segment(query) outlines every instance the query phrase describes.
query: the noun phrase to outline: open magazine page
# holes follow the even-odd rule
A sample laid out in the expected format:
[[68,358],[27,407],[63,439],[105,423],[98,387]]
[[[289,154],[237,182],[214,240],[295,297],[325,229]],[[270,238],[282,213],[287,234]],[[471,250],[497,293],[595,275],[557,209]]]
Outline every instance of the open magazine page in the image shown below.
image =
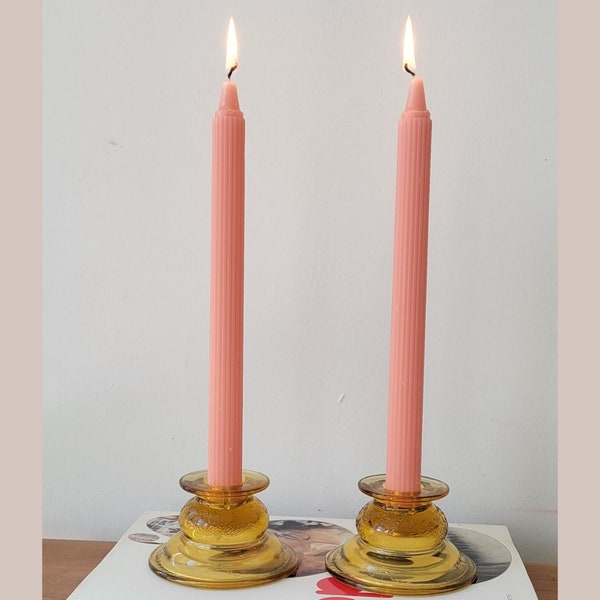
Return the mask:
[[[179,530],[178,511],[146,511],[135,521],[105,558],[72,593],[68,600],[130,600],[137,597],[146,600],[281,600],[356,600],[360,598],[388,598],[392,597],[359,590],[348,586],[331,577],[325,568],[325,554],[356,533],[354,520],[295,517],[271,517],[270,528],[300,555],[300,565],[295,576],[262,586],[235,590],[208,590],[184,586],[164,580],[152,572],[148,565],[148,558],[153,549]],[[460,550],[472,558],[478,569],[477,581],[468,587],[443,596],[447,598],[482,600],[538,600],[523,564],[506,527],[498,525],[450,524],[448,538]],[[403,598],[423,598],[403,596]]]

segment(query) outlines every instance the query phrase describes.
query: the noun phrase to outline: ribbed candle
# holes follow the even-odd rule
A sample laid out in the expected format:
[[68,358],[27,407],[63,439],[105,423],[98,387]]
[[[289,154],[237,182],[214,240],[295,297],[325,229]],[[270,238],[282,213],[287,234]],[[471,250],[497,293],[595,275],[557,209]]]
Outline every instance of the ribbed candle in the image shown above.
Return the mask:
[[426,296],[431,137],[432,123],[426,105],[422,78],[414,77],[411,81],[407,103],[398,126],[397,175],[390,348],[386,483],[388,489],[401,492],[415,492],[421,488],[422,425]]
[[223,83],[219,106],[213,119],[212,140],[211,255],[210,300],[208,469],[208,480],[212,485],[221,486],[239,485],[242,481],[243,379],[243,328],[245,165],[245,121],[239,106],[236,84],[229,81]]

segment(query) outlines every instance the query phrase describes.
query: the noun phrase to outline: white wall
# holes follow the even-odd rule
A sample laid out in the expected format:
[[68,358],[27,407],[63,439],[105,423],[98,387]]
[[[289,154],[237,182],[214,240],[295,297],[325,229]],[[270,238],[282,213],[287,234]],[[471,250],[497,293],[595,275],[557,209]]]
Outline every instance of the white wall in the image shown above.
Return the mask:
[[534,0],[224,2],[191,0],[49,0],[44,3],[43,162],[43,302],[44,536],[115,540],[143,510],[179,510],[190,496],[177,486],[180,475],[206,467],[211,127],[224,74],[225,37],[229,15],[235,17],[240,44],[240,67],[235,76],[247,127],[244,466],[268,474],[272,485],[260,496],[272,514],[352,518],[369,499],[356,489],[359,478],[384,471],[397,121],[404,106],[409,79],[401,70],[400,46],[407,13],[412,14],[418,69],[424,79],[433,128],[426,350],[423,473],[449,483],[451,494],[438,504],[451,522],[506,524],[526,562],[555,562],[557,533],[556,412],[557,2]]

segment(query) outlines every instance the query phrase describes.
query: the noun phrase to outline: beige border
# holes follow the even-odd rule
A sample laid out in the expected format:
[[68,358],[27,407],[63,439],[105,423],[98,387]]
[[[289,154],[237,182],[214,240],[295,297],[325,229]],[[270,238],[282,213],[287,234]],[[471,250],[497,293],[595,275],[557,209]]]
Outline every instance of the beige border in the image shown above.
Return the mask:
[[598,72],[600,11],[596,3],[560,0],[559,5],[559,87],[558,272],[559,283],[558,306],[559,486],[558,518],[559,528],[559,598],[589,597],[596,593],[593,581],[596,571],[598,529],[595,505],[597,501],[599,418],[600,327],[600,255],[598,244],[600,221],[600,162],[598,112],[600,105],[600,79]]
[[0,504],[3,527],[0,559],[3,569],[2,591],[6,598],[41,598],[41,281],[41,0],[31,2],[5,2],[0,11],[0,69],[2,89],[0,102],[1,126],[0,157],[2,189],[0,247],[0,273],[2,285],[0,307],[2,410],[0,445],[3,481]]

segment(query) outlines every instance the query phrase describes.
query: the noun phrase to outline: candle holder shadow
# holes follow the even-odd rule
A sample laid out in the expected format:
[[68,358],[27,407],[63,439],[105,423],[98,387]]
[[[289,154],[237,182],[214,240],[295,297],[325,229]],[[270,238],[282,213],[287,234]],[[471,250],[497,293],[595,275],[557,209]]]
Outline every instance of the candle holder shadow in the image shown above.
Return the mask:
[[208,483],[208,472],[204,470],[190,473],[180,479],[181,487],[195,496],[184,505],[179,515],[180,531],[152,552],[149,558],[150,569],[159,576],[172,582],[194,587],[216,589],[244,588],[265,584],[295,574],[299,560],[295,552],[268,530],[269,517],[266,506],[253,495],[267,488],[270,480],[261,473],[244,470],[242,484],[237,486],[214,486]]
[[476,565],[470,558],[462,553],[447,539],[448,523],[443,513],[433,502],[448,495],[449,488],[444,482],[422,476],[420,491],[413,493],[397,492],[385,489],[385,475],[373,475],[359,480],[359,489],[374,499],[360,510],[356,520],[358,534],[327,554],[326,568],[334,577],[351,586],[368,591],[382,594],[419,596],[446,593],[467,586],[476,580]]

